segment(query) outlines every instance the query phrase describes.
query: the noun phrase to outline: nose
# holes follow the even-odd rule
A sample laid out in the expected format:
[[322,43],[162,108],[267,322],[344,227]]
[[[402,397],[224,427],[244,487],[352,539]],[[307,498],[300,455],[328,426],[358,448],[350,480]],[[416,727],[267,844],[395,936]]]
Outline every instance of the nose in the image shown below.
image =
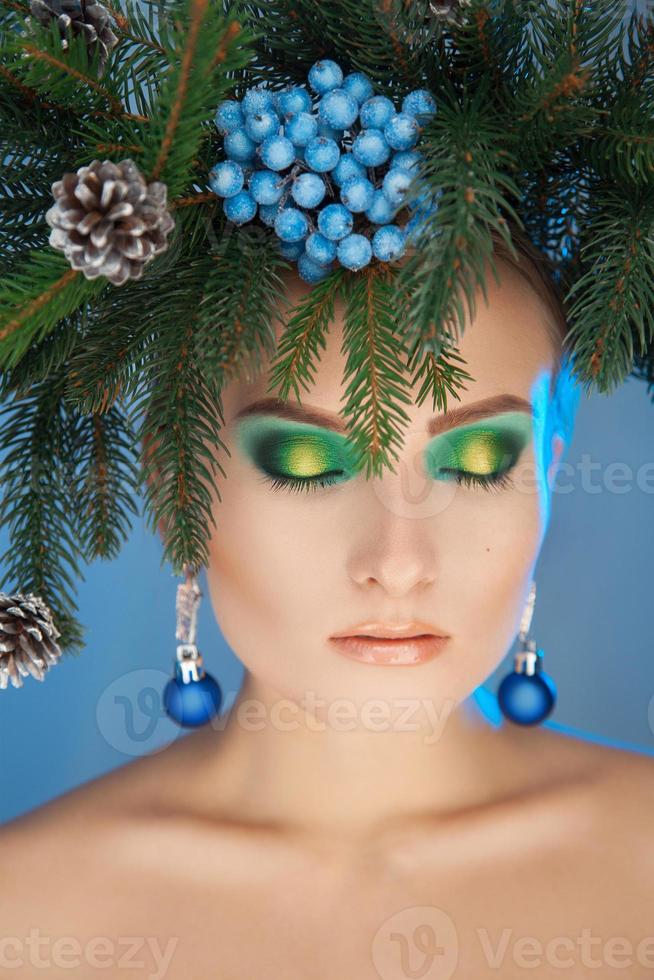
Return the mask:
[[387,512],[383,516],[379,514],[359,528],[359,535],[352,541],[347,561],[350,579],[360,588],[370,590],[380,589],[392,598],[400,598],[417,590],[422,591],[434,582],[436,573],[436,555],[430,532],[430,520],[398,516]]

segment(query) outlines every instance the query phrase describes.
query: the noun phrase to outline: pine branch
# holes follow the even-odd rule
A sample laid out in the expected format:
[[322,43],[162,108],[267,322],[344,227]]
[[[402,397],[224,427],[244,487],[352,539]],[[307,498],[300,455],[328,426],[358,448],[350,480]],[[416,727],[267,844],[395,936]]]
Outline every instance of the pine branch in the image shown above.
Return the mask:
[[365,465],[367,475],[381,475],[385,465],[395,472],[390,458],[399,459],[395,447],[402,446],[402,429],[410,422],[410,417],[401,405],[412,403],[406,372],[398,366],[398,354],[406,351],[395,315],[392,284],[393,272],[387,267],[371,265],[350,276],[345,288],[346,305],[343,332],[343,349],[346,359],[343,379],[346,401],[342,411],[348,430],[351,446],[361,466]]
[[198,346],[203,350],[203,372],[221,385],[233,377],[253,377],[261,370],[263,357],[273,355],[275,348],[275,334],[272,322],[283,295],[283,282],[279,273],[288,266],[271,236],[256,228],[237,228],[228,223],[212,252],[213,264],[205,284],[199,307],[199,315],[196,329]]
[[79,272],[71,268],[64,256],[52,249],[31,253],[29,262],[24,264],[10,279],[0,282],[0,368],[5,369],[15,366],[33,342],[38,342],[55,327],[60,320],[69,315],[85,301],[97,296],[108,283],[104,278],[88,280]]
[[288,314],[284,328],[278,343],[276,357],[270,365],[270,380],[267,391],[278,389],[278,397],[286,400],[292,387],[297,401],[301,401],[300,385],[308,391],[315,381],[315,373],[320,359],[319,348],[326,349],[326,336],[328,328],[334,317],[334,302],[337,296],[342,295],[346,274],[346,269],[336,268],[329,276],[314,285],[311,289]]
[[77,559],[78,543],[74,538],[71,526],[70,488],[73,475],[67,464],[67,441],[70,421],[65,409],[60,382],[54,378],[42,382],[22,398],[16,397],[0,406],[0,482],[2,489],[0,503],[0,524],[9,528],[11,544],[0,559],[4,574],[2,588],[34,593],[42,597],[52,611],[55,624],[62,634],[58,641],[63,652],[73,652],[83,646],[83,631],[74,614],[78,607],[73,598],[74,578],[82,577]]
[[654,190],[651,186],[644,190],[632,189],[619,192],[598,182],[592,189],[594,213],[584,230],[581,254],[587,271],[575,281],[565,300],[571,304],[568,313],[571,326],[566,340],[576,352],[575,370],[588,389],[592,385],[602,392],[609,392],[629,374],[635,356],[644,356],[654,340],[654,240],[651,235],[654,224]]

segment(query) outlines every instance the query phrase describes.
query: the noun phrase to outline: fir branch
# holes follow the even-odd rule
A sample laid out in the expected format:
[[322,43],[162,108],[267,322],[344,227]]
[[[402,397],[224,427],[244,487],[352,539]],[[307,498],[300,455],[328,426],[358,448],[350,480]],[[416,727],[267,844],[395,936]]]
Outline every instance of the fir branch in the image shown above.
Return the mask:
[[15,396],[0,407],[0,484],[2,491],[0,502],[0,524],[9,528],[11,544],[0,559],[4,574],[2,587],[39,594],[51,609],[55,624],[62,634],[59,641],[63,652],[74,652],[83,646],[83,630],[73,613],[78,609],[73,597],[75,578],[82,577],[77,558],[78,546],[71,527],[75,512],[70,506],[71,473],[67,461],[68,436],[70,421],[64,406],[60,379],[50,378],[33,387],[23,398]]
[[326,349],[326,334],[334,316],[334,300],[342,294],[347,272],[342,268],[336,268],[323,280],[315,284],[290,312],[277,346],[276,358],[270,364],[270,379],[267,391],[273,391],[278,388],[279,397],[286,400],[292,387],[297,401],[301,401],[300,385],[308,391],[315,381],[315,373],[320,359],[319,348]]
[[227,380],[236,376],[252,377],[261,370],[263,357],[272,355],[275,348],[274,316],[283,296],[283,283],[278,273],[288,267],[270,233],[258,228],[238,228],[228,223],[212,253],[213,265],[204,285],[196,330],[198,343],[203,352],[203,371],[221,385]]
[[598,181],[592,191],[594,212],[584,230],[580,253],[587,271],[573,283],[565,300],[571,303],[568,313],[571,324],[566,341],[575,351],[575,370],[588,389],[592,386],[602,392],[609,392],[627,377],[633,363],[634,355],[643,356],[652,345],[654,333],[654,188],[619,193]]
[[406,198],[413,204],[418,225],[412,232],[412,243],[416,248],[403,265],[397,278],[397,301],[405,326],[407,342],[412,345],[420,341],[419,355],[439,349],[443,330],[450,330],[455,337],[464,330],[466,321],[463,299],[467,300],[470,318],[474,318],[477,286],[485,290],[485,259],[495,272],[492,256],[491,229],[495,229],[510,244],[505,217],[520,220],[510,201],[519,199],[519,188],[507,171],[517,168],[515,158],[507,146],[507,136],[501,120],[488,112],[487,83],[483,83],[460,102],[443,103],[424,129],[418,144],[424,158]]
[[346,422],[350,443],[360,466],[365,465],[366,476],[382,474],[384,464],[395,472],[390,458],[399,459],[395,447],[402,445],[402,431],[411,418],[401,405],[411,403],[408,378],[403,369],[398,369],[398,354],[406,351],[395,313],[391,283],[395,273],[389,267],[373,264],[350,276],[346,282],[345,291],[346,304],[343,331],[343,352],[346,357],[343,379],[346,400],[342,413]]
[[51,249],[31,253],[29,261],[9,278],[0,282],[0,368],[14,367],[34,341],[38,342],[55,327],[60,320],[70,314],[86,300],[98,295],[107,285],[107,281],[102,277],[92,280],[86,279],[79,271],[72,269],[63,255]]

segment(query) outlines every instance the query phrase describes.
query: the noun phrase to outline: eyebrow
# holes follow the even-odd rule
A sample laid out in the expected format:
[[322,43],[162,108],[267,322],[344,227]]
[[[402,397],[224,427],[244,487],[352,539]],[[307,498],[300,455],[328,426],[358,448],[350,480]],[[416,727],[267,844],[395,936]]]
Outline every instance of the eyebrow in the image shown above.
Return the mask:
[[[428,433],[433,436],[457,426],[493,416],[502,412],[515,411],[522,411],[533,417],[535,413],[534,407],[526,398],[510,393],[503,393],[487,397],[467,405],[458,406],[431,418],[428,424]],[[297,402],[270,397],[260,399],[246,406],[236,413],[235,420],[256,414],[268,414],[295,421],[324,427],[347,436],[347,431],[344,421],[339,415],[311,406],[302,406]]]

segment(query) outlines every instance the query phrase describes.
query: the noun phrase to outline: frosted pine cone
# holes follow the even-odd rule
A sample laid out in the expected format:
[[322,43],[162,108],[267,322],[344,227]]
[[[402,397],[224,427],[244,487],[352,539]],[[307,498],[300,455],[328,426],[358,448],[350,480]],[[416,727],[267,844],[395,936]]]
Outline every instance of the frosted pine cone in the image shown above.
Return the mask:
[[52,228],[49,239],[50,245],[64,252],[73,269],[81,270],[88,280],[103,275],[115,285],[122,285],[129,279],[138,279],[149,261],[168,247],[167,236],[174,226],[174,220],[166,207],[167,188],[164,183],[157,181],[147,184],[134,162],[129,158],[119,163],[95,160],[90,165],[80,167],[76,173],[66,173],[51,186],[57,203],[46,212],[46,220]]
[[30,0],[30,11],[33,17],[43,25],[47,27],[53,19],[57,21],[63,51],[68,48],[68,30],[71,29],[74,36],[84,33],[89,60],[93,57],[96,47],[99,47],[98,78],[103,75],[109,54],[119,40],[110,27],[110,14],[102,4],[91,0]]
[[433,15],[449,24],[453,24],[457,22],[463,10],[470,5],[470,0],[430,0],[429,7]]
[[10,594],[0,593],[0,689],[6,689],[10,680],[15,688],[23,686],[22,678],[31,675],[39,680],[43,680],[48,669],[59,661],[62,652],[55,640],[61,635],[54,625],[50,611],[41,598],[32,594]]

